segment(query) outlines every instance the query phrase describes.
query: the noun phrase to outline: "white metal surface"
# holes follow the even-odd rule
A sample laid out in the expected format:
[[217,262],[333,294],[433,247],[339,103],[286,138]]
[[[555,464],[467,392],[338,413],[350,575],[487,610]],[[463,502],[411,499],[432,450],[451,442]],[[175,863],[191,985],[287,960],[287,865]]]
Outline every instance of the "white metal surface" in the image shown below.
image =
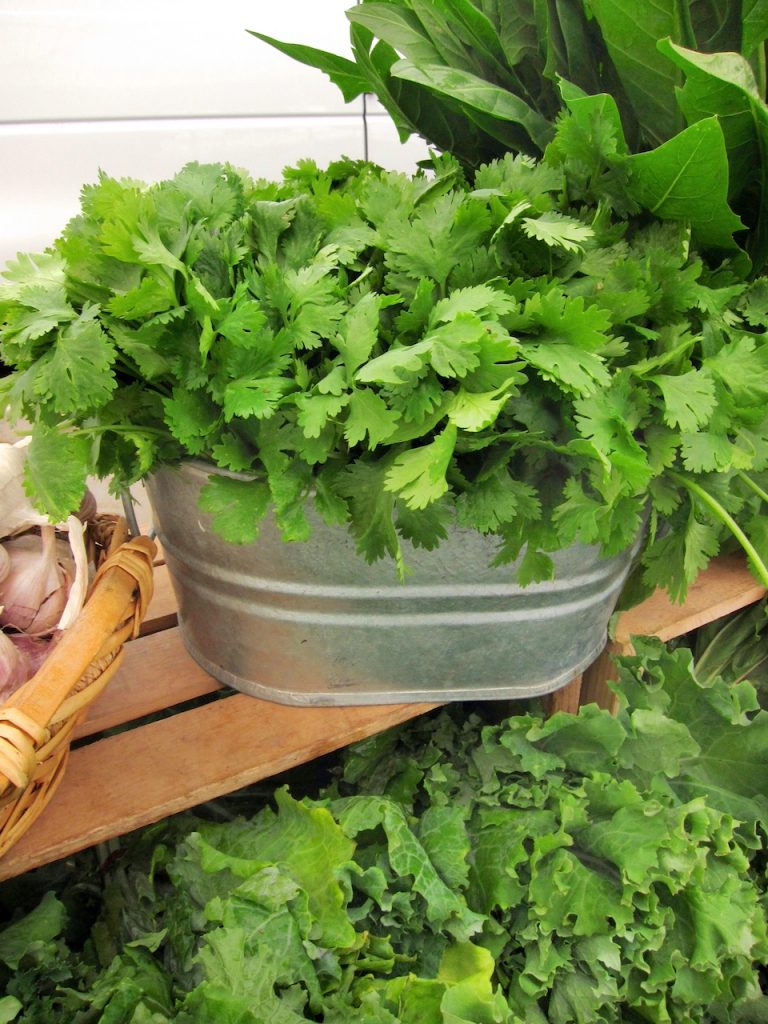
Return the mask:
[[[343,155],[362,157],[366,151],[362,98],[348,105],[327,77],[294,61],[249,35],[247,29],[343,54],[349,53],[348,23],[344,13],[353,0],[218,0],[134,0],[128,5],[109,0],[0,0],[0,269],[20,251],[39,251],[53,240],[77,209],[81,185],[94,181],[99,171],[150,181],[174,174],[188,160],[235,162],[258,176],[276,177],[285,165],[310,156],[322,164]],[[417,141],[402,147],[387,117],[374,112],[368,123],[369,157],[401,171],[412,169],[425,150]]]

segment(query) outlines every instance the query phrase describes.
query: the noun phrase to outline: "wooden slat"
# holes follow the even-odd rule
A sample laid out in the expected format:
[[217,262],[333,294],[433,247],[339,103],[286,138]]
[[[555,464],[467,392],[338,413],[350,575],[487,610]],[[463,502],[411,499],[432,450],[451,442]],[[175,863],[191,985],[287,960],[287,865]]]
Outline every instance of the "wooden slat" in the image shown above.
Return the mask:
[[553,715],[561,711],[577,714],[581,701],[582,677],[580,673],[569,683],[548,695],[545,701],[546,715]]
[[186,652],[177,627],[136,639],[125,645],[123,662],[115,676],[103,693],[94,701],[85,720],[79,723],[74,732],[75,738],[82,738],[135,720],[192,699],[211,693],[219,687],[219,683],[199,666]]
[[665,642],[674,639],[741,609],[761,599],[766,593],[765,588],[757,582],[749,571],[742,555],[720,557],[713,560],[692,585],[683,604],[674,604],[665,592],[657,591],[642,603],[619,616],[613,639],[600,656],[583,675],[581,703],[594,703],[615,713],[619,701],[607,683],[617,678],[614,657],[633,653],[632,636],[653,636]]
[[31,830],[0,860],[0,879],[4,879],[158,820],[261,779],[266,778],[428,711],[436,705],[421,704],[320,708],[301,708],[273,704],[238,694],[74,750],[60,788]]
[[666,642],[740,609],[760,599],[766,592],[765,588],[755,580],[745,564],[743,555],[715,557],[690,587],[684,604],[674,604],[664,591],[657,591],[641,604],[619,616],[614,638],[621,643],[628,642],[633,635],[654,636]]

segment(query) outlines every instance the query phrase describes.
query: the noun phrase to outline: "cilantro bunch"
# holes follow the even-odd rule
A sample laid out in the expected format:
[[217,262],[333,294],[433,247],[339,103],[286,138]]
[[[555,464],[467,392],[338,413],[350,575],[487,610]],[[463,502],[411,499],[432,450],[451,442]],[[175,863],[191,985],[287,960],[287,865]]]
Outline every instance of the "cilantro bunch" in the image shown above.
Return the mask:
[[[33,421],[28,485],[40,507],[58,519],[77,506],[87,473],[113,477],[117,489],[188,456],[220,468],[202,494],[216,529],[235,544],[253,541],[269,508],[288,541],[309,536],[308,503],[328,522],[349,527],[364,559],[393,557],[403,573],[402,539],[431,550],[453,525],[499,536],[497,563],[517,560],[521,583],[551,577],[549,552],[578,540],[613,554],[630,544],[650,513],[643,585],[664,585],[677,597],[727,538],[736,535],[765,580],[766,529],[761,514],[768,467],[768,345],[762,328],[768,297],[763,281],[748,285],[725,263],[713,270],[692,252],[687,228],[638,218],[627,171],[611,161],[611,118],[597,139],[590,132],[592,113],[563,121],[544,161],[510,155],[483,166],[469,179],[453,157],[436,158],[433,173],[408,176],[345,160],[322,170],[307,160],[287,170],[280,182],[255,181],[232,166],[190,164],[172,179],[148,186],[104,177],[82,192],[82,210],[46,254],[21,257],[7,268],[0,298],[0,356],[13,370],[0,387],[13,415]],[[596,176],[579,156],[586,149],[601,163]]]
[[102,1020],[117,1024],[199,1024],[203,1022],[363,1024],[604,1024],[744,1024],[765,1020],[768,947],[765,859],[768,818],[768,713],[759,711],[749,683],[698,682],[688,653],[645,641],[621,669],[622,707],[617,717],[592,705],[573,715],[521,714],[495,724],[459,705],[350,747],[333,784],[307,798],[272,788],[249,816],[225,817],[233,802],[217,801],[214,820],[182,815],[129,838],[96,870],[62,869],[73,884],[48,892],[36,908],[0,931],[0,1012],[21,1024]]

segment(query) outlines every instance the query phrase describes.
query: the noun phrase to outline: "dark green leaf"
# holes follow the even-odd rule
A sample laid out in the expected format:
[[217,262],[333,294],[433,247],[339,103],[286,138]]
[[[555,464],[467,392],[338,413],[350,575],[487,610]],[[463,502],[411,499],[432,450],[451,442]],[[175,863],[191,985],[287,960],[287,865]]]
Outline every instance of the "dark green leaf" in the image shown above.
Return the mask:
[[728,159],[722,131],[718,119],[711,117],[700,120],[651,152],[633,155],[627,159],[631,174],[629,193],[639,204],[661,219],[690,222],[695,238],[705,246],[729,250],[737,247],[732,234],[743,229],[744,225],[728,206]]
[[363,93],[370,90],[371,83],[361,72],[359,66],[352,61],[313,47],[282,42],[259,32],[247,30],[250,34],[272,46],[293,59],[319,70],[328,75],[332,82],[340,88],[346,102],[350,102]]

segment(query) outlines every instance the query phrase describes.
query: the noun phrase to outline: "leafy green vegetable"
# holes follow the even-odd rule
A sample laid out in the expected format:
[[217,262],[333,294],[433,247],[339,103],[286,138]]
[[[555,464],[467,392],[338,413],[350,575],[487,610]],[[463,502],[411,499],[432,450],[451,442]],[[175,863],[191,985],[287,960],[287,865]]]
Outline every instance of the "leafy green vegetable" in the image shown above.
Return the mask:
[[[768,11],[762,2],[727,0],[716,3],[657,0],[638,15],[637,5],[626,0],[582,0],[568,3],[522,0],[488,3],[483,0],[364,0],[347,10],[354,59],[339,58],[310,47],[281,43],[256,31],[252,34],[297,60],[328,74],[349,100],[368,91],[377,93],[404,139],[414,133],[473,169],[508,152],[540,156],[551,146],[559,118],[566,111],[578,115],[582,132],[599,107],[611,106],[610,145],[631,153],[636,180],[632,198],[659,218],[691,222],[696,240],[706,253],[743,246],[750,257],[743,267],[761,274],[768,259],[768,164],[766,160],[766,38],[768,34]],[[595,142],[596,124],[588,126]]]
[[[234,543],[251,543],[271,509],[287,541],[308,536],[305,504],[314,500],[325,520],[348,524],[363,558],[391,557],[404,572],[401,538],[432,549],[451,520],[500,538],[496,562],[518,559],[521,582],[550,574],[548,552],[580,539],[613,554],[632,543],[650,504],[650,529],[643,564],[646,586],[663,585],[679,598],[705,562],[735,535],[764,579],[768,578],[759,524],[766,492],[755,482],[768,466],[768,355],[761,311],[766,304],[760,281],[748,287],[727,266],[710,271],[690,250],[690,234],[682,224],[648,225],[632,213],[637,188],[665,189],[665,148],[634,157],[615,144],[613,107],[575,94],[544,161],[509,156],[484,166],[468,181],[454,158],[441,158],[434,173],[408,176],[342,160],[323,171],[307,160],[286,171],[282,182],[256,181],[226,165],[189,165],[173,178],[150,186],[104,178],[83,192],[83,207],[48,254],[11,263],[0,296],[0,355],[12,370],[0,387],[11,413],[34,423],[27,485],[41,507],[59,519],[76,506],[87,474],[112,475],[118,488],[187,456],[203,458],[223,472],[211,477],[201,500],[217,531]],[[726,247],[732,225],[725,217],[707,222]],[[710,117],[668,143],[710,128]],[[610,178],[613,210],[599,198]]]
[[0,963],[6,967],[6,995],[0,1010],[20,1024],[101,1020],[117,1024],[198,1024],[203,1021],[295,1024],[310,1020],[333,1024],[498,1024],[655,1021],[727,1024],[761,1019],[767,1005],[760,974],[768,962],[768,930],[765,863],[768,850],[768,713],[756,710],[755,693],[745,682],[731,688],[721,679],[698,682],[689,652],[639,639],[636,656],[620,664],[618,717],[591,706],[545,719],[531,712],[493,723],[457,705],[350,747],[332,783],[314,797],[295,798],[283,787],[251,816],[218,823],[184,815],[131,838],[98,876],[104,888],[101,912],[80,944],[72,938],[62,900],[52,894],[0,933]]

